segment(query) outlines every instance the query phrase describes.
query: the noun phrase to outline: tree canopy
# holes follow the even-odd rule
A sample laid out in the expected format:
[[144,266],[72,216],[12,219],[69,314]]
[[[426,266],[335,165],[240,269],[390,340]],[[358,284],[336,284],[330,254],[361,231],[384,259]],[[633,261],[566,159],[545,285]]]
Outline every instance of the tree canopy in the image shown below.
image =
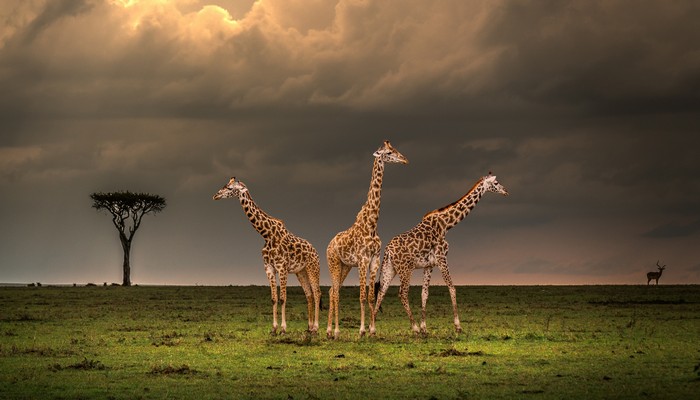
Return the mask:
[[166,205],[166,200],[161,196],[144,193],[133,193],[129,191],[118,191],[120,192],[101,193],[94,193],[90,196],[93,200],[93,208],[100,210],[107,210],[118,220],[124,222],[127,218],[132,217],[137,224],[134,230],[138,228],[142,216],[149,213],[157,213],[163,210]]

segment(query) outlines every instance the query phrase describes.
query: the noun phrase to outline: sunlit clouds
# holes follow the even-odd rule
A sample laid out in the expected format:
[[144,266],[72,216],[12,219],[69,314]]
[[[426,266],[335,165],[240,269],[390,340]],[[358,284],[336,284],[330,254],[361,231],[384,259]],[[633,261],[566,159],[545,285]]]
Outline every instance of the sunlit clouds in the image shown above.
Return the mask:
[[[654,96],[671,96],[694,79],[700,59],[697,54],[659,34],[671,34],[688,40],[697,35],[678,22],[689,17],[678,7],[653,4],[630,15],[615,3],[598,4],[585,2],[560,3],[545,11],[543,6],[482,1],[425,2],[361,1],[290,1],[230,2],[229,7],[250,7],[240,18],[233,18],[225,7],[193,1],[102,1],[72,0],[5,6],[11,13],[0,39],[9,62],[19,62],[38,71],[25,70],[18,77],[29,87],[45,83],[34,80],[39,73],[56,85],[42,90],[52,97],[66,96],[86,107],[90,115],[125,112],[181,114],[195,104],[203,108],[188,112],[226,112],[232,109],[272,105],[279,106],[339,105],[363,109],[433,106],[436,100],[443,110],[472,112],[497,107],[540,109],[543,105],[559,108],[591,106],[593,98],[614,104],[633,94],[642,107]],[[71,114],[77,112],[46,103],[45,110]],[[72,85],[78,77],[84,84],[78,89]],[[681,59],[682,63],[665,63],[670,59]]]
[[[477,2],[467,7],[460,1],[445,7],[398,6],[390,2],[256,2],[243,18],[236,20],[222,7],[209,5],[184,14],[179,6],[193,2],[161,1],[106,2],[66,1],[44,7],[38,2],[33,9],[15,8],[16,12],[28,14],[28,18],[16,18],[16,29],[3,35],[7,53],[39,68],[44,75],[57,81],[49,94],[58,97],[58,92],[74,101],[89,103],[89,115],[109,114],[116,106],[123,112],[134,106],[141,113],[179,113],[191,103],[204,103],[218,111],[280,103],[294,106],[336,104],[364,108],[379,106],[391,107],[395,104],[445,91],[456,96],[478,92],[489,67],[500,50],[483,48],[477,38],[491,11]],[[52,104],[44,104],[45,108],[60,113],[75,113]],[[78,74],[86,84],[77,89],[71,85]],[[25,84],[39,85],[27,75]]]

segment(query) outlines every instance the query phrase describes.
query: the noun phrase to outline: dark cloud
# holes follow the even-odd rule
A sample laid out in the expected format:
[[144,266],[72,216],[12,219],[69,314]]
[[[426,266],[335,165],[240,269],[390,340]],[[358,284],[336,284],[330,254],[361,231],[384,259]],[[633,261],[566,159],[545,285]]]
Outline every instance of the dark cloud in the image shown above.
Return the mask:
[[[699,219],[700,165],[696,160],[698,111],[697,5],[693,2],[586,2],[582,1],[497,3],[490,1],[417,2],[367,1],[160,1],[134,2],[59,1],[3,3],[0,23],[0,203],[5,228],[0,241],[0,280],[43,280],[51,267],[76,279],[119,281],[119,277],[99,278],[106,273],[118,274],[119,250],[107,218],[92,212],[86,197],[93,191],[130,190],[156,193],[168,198],[168,209],[145,225],[135,249],[136,280],[193,283],[192,267],[198,266],[197,283],[264,283],[257,247],[262,244],[235,201],[213,202],[210,196],[232,176],[241,178],[264,210],[286,221],[291,230],[310,240],[322,254],[331,237],[352,223],[368,192],[373,151],[387,138],[411,163],[386,167],[379,230],[384,241],[416,224],[425,212],[452,203],[491,170],[511,193],[510,197],[488,196],[449,237],[456,281],[500,283],[526,282],[600,282],[595,276],[603,274],[609,282],[633,282],[647,260],[664,254],[675,265],[692,265],[688,244],[699,228],[692,222]],[[698,274],[688,269],[686,278],[700,282]]]
[[664,239],[669,238],[690,236],[694,235],[700,231],[700,220],[688,223],[669,223],[656,227],[645,233],[643,236],[653,238],[660,238]]
[[700,8],[693,1],[677,2],[671,5],[645,1],[644,6],[628,1],[602,2],[571,1],[567,2],[526,2],[508,3],[494,14],[494,21],[489,25],[485,39],[488,45],[503,47],[502,59],[497,66],[503,89],[526,100],[561,107],[577,108],[602,115],[693,112],[698,109],[699,60],[690,43],[700,40],[700,32],[693,28],[692,21],[700,17]]
[[45,31],[48,27],[60,20],[67,17],[72,17],[90,10],[93,6],[86,0],[56,0],[47,3],[45,8],[37,15],[27,27],[23,36],[22,41],[24,45],[31,45],[38,35]]

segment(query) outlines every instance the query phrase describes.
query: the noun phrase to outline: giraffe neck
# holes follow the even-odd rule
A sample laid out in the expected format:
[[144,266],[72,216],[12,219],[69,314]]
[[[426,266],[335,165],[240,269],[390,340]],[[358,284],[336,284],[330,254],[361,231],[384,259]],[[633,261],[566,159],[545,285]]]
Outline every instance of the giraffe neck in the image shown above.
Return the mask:
[[384,162],[377,157],[374,161],[372,173],[372,177],[366,201],[356,218],[356,224],[361,224],[371,230],[376,230],[380,211],[381,193],[384,170]]
[[247,191],[240,197],[240,202],[245,213],[255,230],[267,241],[284,233],[285,228],[281,221],[270,216],[257,206]]
[[475,184],[469,192],[468,192],[458,200],[444,207],[426,214],[425,219],[433,218],[438,220],[442,223],[438,224],[447,230],[451,229],[465,218],[476,205],[485,192],[482,179]]

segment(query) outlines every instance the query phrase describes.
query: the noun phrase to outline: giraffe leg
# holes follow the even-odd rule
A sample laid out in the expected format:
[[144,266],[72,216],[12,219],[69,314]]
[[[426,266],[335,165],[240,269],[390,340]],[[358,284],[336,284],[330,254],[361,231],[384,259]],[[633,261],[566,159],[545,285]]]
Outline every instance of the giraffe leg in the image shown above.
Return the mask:
[[311,332],[313,328],[313,320],[314,316],[313,314],[314,310],[313,308],[314,302],[314,298],[309,281],[308,273],[305,269],[297,273],[297,277],[304,292],[307,303],[307,310],[308,330]]
[[351,267],[345,265],[341,263],[340,266],[340,274],[339,279],[336,283],[338,284],[334,288],[334,294],[335,298],[334,307],[335,329],[333,333],[334,339],[338,339],[340,330],[339,327],[339,292],[342,285],[347,276],[350,271]]
[[[333,334],[333,327],[334,313],[337,313],[338,292],[339,290],[342,271],[341,270],[341,266],[339,258],[335,255],[329,244],[329,248],[327,251],[327,260],[329,271],[331,278],[331,286],[329,290],[329,310],[328,315],[327,336],[330,340]],[[336,321],[336,330],[338,329]]]
[[419,328],[416,324],[411,312],[409,302],[408,295],[410,284],[410,271],[402,272],[400,277],[401,279],[399,290],[399,296],[403,306],[409,318],[412,330],[416,334],[420,332]]
[[286,266],[280,270],[279,276],[280,282],[280,289],[281,321],[282,319],[281,326],[281,334],[286,334],[286,293],[287,277],[288,279]]
[[277,317],[277,303],[278,301],[277,286],[274,267],[267,265],[265,267],[267,277],[270,284],[271,292],[272,303],[273,323],[271,334],[276,335],[278,326]]
[[421,333],[425,334],[427,333],[426,322],[426,309],[429,291],[429,286],[431,278],[432,268],[431,266],[424,268],[424,275],[422,291],[421,295],[422,303],[422,310],[420,328]]
[[366,277],[369,261],[362,260],[358,266],[359,279],[360,291],[360,312],[361,314],[359,336],[362,337],[365,335],[365,303],[367,299]]
[[370,262],[369,296],[368,301],[370,311],[370,321],[369,325],[370,335],[375,335],[375,286],[376,276],[380,265],[379,260],[379,254],[373,256]]
[[321,299],[320,278],[320,266],[318,262],[315,262],[311,267],[308,273],[309,278],[309,282],[310,288],[312,292],[314,304],[314,320],[313,324],[311,328],[311,332],[315,334],[318,332],[319,326],[320,304]]
[[331,339],[333,328],[332,330],[333,318],[334,301],[335,285],[335,279],[332,279],[332,283],[329,292],[328,320],[327,329],[327,338]]
[[457,333],[461,333],[462,330],[458,314],[456,299],[456,291],[453,283],[451,279],[445,257],[439,260],[439,266],[444,280],[446,285],[448,285],[450,295],[453,308],[454,325]]
[[[390,284],[396,273],[391,263],[392,262],[386,262],[382,268],[381,284],[374,309],[372,315],[371,323],[373,324],[376,319],[376,315],[380,307],[384,297],[385,296]],[[370,326],[370,332],[373,336],[375,333]]]

